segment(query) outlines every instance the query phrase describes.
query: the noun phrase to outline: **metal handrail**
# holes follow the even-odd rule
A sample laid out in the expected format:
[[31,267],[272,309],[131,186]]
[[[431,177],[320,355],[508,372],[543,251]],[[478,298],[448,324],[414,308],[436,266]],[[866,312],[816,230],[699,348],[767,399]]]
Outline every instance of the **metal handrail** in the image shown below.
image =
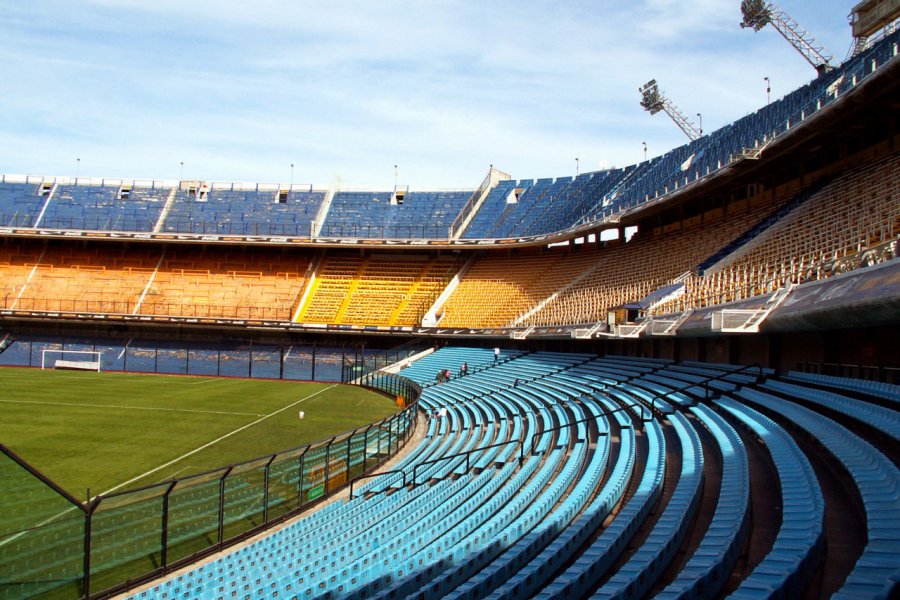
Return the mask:
[[402,486],[406,487],[406,473],[402,470],[390,470],[381,472],[361,475],[351,480],[349,494],[349,499],[352,500],[354,496],[353,495],[354,484],[358,481],[363,479],[379,477],[385,475],[398,473],[402,475]]
[[[470,470],[470,463],[469,456],[474,453],[480,452],[494,448],[508,445],[513,443],[517,443],[524,447],[524,439],[517,439],[497,443],[452,455],[439,458],[416,464],[413,469],[412,480],[412,484],[416,486],[416,481],[418,468],[428,465],[457,458],[462,456],[466,456],[466,471]],[[520,451],[520,460],[524,458],[524,453]]]
[[[754,363],[725,372],[715,376],[711,376],[700,382],[691,383],[679,388],[666,392],[666,395],[684,392],[692,388],[697,387],[702,385],[704,389],[704,402],[709,402],[709,384],[713,381],[722,380],[731,375],[737,374],[752,369],[758,369],[756,384],[762,383],[765,379],[762,366],[758,363]],[[664,396],[654,393],[657,394],[651,399],[650,404],[651,409],[655,408],[657,401],[665,400]]]
[[[535,448],[539,437],[545,434],[563,430],[579,424],[597,420],[601,417],[609,416],[616,413],[624,411],[629,408],[640,407],[642,416],[644,410],[650,410],[640,404],[634,404],[620,407],[609,411],[605,411],[590,417],[586,417],[544,429],[542,431],[532,434],[530,445],[529,454],[533,456],[536,455]],[[598,436],[607,436],[609,432],[598,432]],[[623,425],[626,428],[631,425]],[[646,422],[642,418],[642,422]]]

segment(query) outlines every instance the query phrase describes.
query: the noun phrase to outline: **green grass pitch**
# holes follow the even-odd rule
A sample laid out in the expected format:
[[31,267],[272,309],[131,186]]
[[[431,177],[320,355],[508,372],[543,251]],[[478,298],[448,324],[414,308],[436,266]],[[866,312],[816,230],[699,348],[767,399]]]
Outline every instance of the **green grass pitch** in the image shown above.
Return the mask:
[[[391,399],[356,386],[281,381],[8,368],[0,370],[0,441],[78,498],[84,498],[88,487],[92,495],[158,482],[301,446],[384,418],[398,411]],[[304,410],[305,419],[297,417]]]

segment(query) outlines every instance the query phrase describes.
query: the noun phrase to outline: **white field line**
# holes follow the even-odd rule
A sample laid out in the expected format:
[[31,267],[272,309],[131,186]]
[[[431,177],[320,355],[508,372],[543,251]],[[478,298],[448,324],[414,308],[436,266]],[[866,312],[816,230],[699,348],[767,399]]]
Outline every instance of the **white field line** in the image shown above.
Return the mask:
[[174,479],[175,478],[180,474],[189,469],[193,468],[193,465],[187,465],[183,467],[174,472],[173,473],[171,477]]
[[91,404],[83,403],[70,403],[56,402],[34,401],[0,399],[0,403],[26,404],[70,407],[87,407],[91,408],[137,410],[153,411],[176,412],[207,414],[229,415],[252,416],[262,417],[266,415],[258,413],[235,412],[172,408],[158,407],[150,407],[119,405]]
[[191,385],[196,385],[209,383],[218,381],[221,380],[217,378],[213,378],[211,379],[207,379],[189,382],[186,384]]
[[338,384],[333,384],[290,404],[285,406],[254,421],[230,432],[180,456],[164,464],[154,468],[146,472],[101,493],[100,495],[108,494],[165,468],[183,459],[193,455],[265,420],[333,388]]
[[[297,401],[242,427],[220,437],[165,464],[155,468],[141,475],[107,490],[100,495],[108,494],[144,477],[169,466],[210,446],[285,410],[314,397],[338,385],[334,384]],[[49,517],[42,522],[36,525],[33,529],[37,529],[49,523],[67,513],[76,509],[74,506],[56,515]],[[10,543],[26,534],[26,531],[22,531],[0,542],[0,547]],[[179,470],[179,473],[187,468]]]

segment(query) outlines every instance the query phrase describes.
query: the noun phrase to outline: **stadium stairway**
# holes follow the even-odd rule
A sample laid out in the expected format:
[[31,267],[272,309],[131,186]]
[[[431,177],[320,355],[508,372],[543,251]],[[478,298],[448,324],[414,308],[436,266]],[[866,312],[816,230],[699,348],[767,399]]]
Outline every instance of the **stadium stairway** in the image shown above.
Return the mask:
[[[233,552],[134,594],[131,598],[229,599],[274,598],[638,598],[650,595],[666,598],[763,598],[834,594],[838,597],[890,598],[900,582],[900,474],[895,463],[900,417],[888,397],[894,390],[853,381],[814,380],[794,373],[782,378],[768,371],[717,364],[544,352],[503,352],[498,360],[488,349],[445,347],[425,356],[400,373],[425,385],[420,403],[427,424],[424,438],[389,473],[358,486],[352,498],[329,505]],[[867,525],[846,572],[823,575],[830,546],[841,546],[840,532],[828,526],[832,482],[817,472],[824,460],[835,463],[860,499],[859,516]],[[776,489],[760,490],[753,473],[763,470]],[[435,372],[448,368],[454,376],[446,383],[432,383]],[[758,524],[772,532],[763,544],[754,527]],[[461,363],[469,363],[469,375],[458,375]]]
[[736,252],[785,216],[812,197],[831,181],[832,177],[823,177],[796,195],[770,215],[733,240],[724,247],[698,265],[697,271],[702,275],[705,271],[730,255]]

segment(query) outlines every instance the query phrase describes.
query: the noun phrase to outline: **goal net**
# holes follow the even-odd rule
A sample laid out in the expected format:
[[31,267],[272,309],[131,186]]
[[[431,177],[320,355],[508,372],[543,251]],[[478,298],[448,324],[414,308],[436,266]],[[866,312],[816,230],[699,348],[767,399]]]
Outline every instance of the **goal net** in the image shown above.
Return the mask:
[[101,362],[102,352],[98,351],[84,351],[43,349],[41,355],[41,369],[65,369],[101,371]]

